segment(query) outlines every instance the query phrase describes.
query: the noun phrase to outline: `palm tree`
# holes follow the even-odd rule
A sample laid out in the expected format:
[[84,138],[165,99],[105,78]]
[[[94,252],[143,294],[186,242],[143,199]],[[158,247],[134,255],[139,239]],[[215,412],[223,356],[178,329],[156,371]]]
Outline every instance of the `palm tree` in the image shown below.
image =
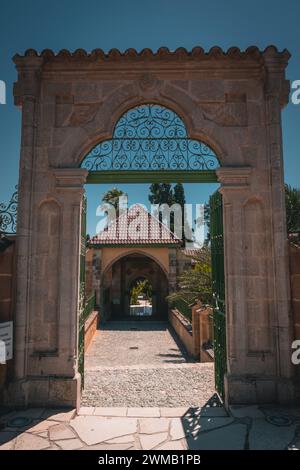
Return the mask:
[[168,301],[172,304],[178,300],[184,300],[187,304],[191,304],[196,300],[201,300],[202,303],[208,304],[212,304],[212,288],[211,265],[211,254],[209,246],[204,246],[199,250],[195,251],[194,254],[187,256],[193,260],[193,266],[185,270],[180,276],[178,280],[178,290],[167,297]]
[[119,198],[122,196],[126,196],[126,192],[125,194],[121,189],[115,187],[111,189],[107,191],[106,191],[102,197],[102,201],[108,203],[112,204],[115,208],[118,214],[119,210]]
[[294,233],[300,231],[300,189],[291,187],[290,185],[286,184],[285,187],[286,209],[286,213],[287,229],[288,233]]

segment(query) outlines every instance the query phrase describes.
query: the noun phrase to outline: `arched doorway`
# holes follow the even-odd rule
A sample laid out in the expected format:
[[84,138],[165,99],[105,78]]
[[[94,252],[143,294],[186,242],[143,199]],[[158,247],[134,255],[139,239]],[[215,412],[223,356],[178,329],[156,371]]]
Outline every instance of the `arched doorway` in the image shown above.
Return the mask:
[[[167,320],[168,306],[166,299],[169,291],[167,275],[156,261],[145,254],[139,253],[131,253],[120,257],[105,270],[102,277],[100,298],[102,298],[102,311],[105,319],[116,320],[133,320],[140,319]],[[133,287],[136,287],[139,281],[148,281],[148,286],[151,290],[151,298],[146,296],[145,299],[137,299],[136,303],[133,302]],[[139,304],[138,300],[143,300],[140,305],[143,306],[151,306],[147,313],[147,309],[139,308]]]
[[[232,403],[287,401],[295,395],[294,372],[290,359],[290,346],[292,342],[292,322],[289,306],[290,292],[286,240],[281,127],[281,109],[288,101],[288,88],[284,73],[290,54],[271,46],[262,51],[253,46],[244,51],[234,48],[224,51],[216,47],[206,52],[198,47],[189,52],[181,48],[173,52],[163,48],[154,53],[146,49],[140,53],[131,49],[124,53],[114,50],[107,54],[98,49],[90,53],[79,49],[73,54],[64,50],[57,54],[46,49],[40,56],[34,49],[13,57],[19,74],[14,91],[16,104],[22,107],[22,140],[19,191],[17,277],[15,328],[15,377],[5,397],[10,404],[76,405],[80,399],[78,365],[78,334],[80,281],[79,266],[81,211],[84,182],[104,179],[112,181],[141,178],[145,181],[202,181],[213,173],[168,167],[163,170],[138,171],[135,165],[126,173],[109,162],[107,172],[102,166],[97,175],[79,167],[84,157],[94,148],[112,137],[116,121],[129,109],[143,103],[159,103],[176,111],[186,124],[188,138],[206,142],[217,154],[223,165],[212,174],[220,182],[224,205],[224,227],[227,354],[226,401]],[[140,162],[134,157],[130,162]],[[143,161],[143,149],[139,149]]]

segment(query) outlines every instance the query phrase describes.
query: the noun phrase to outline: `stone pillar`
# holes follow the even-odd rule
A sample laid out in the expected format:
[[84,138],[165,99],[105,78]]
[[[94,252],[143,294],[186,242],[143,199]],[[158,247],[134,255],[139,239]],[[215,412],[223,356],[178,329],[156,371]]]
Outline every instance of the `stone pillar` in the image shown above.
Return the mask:
[[[28,316],[28,289],[30,265],[31,220],[32,198],[32,191],[34,178],[35,162],[36,157],[35,152],[36,130],[36,124],[38,112],[38,98],[40,90],[40,71],[43,60],[37,57],[30,57],[27,64],[18,63],[19,71],[19,82],[15,83],[14,88],[15,105],[22,107],[22,133],[19,175],[18,215],[17,228],[17,285],[15,311],[14,334],[14,362],[15,366],[14,375],[15,379],[20,380],[24,379],[26,372],[26,362],[23,357],[26,355],[26,332]],[[16,392],[16,403],[22,402],[24,393],[20,390]]]
[[[239,403],[258,403],[265,402],[286,401],[280,391],[283,382],[288,390],[290,385],[286,383],[287,377],[281,374],[278,359],[278,324],[275,312],[278,303],[273,287],[275,281],[272,266],[274,262],[274,253],[272,249],[272,232],[267,224],[269,212],[268,203],[260,197],[258,193],[253,193],[251,180],[256,177],[249,167],[224,168],[217,170],[223,197],[224,240],[226,303],[227,366],[227,374],[225,378],[226,399],[228,404]],[[286,356],[284,361],[288,362],[290,358]]]
[[34,193],[33,197],[35,201],[41,198],[35,205],[32,215],[31,257],[30,273],[28,277],[27,293],[28,297],[25,327],[27,333],[24,339],[23,360],[24,368],[22,377],[18,372],[5,400],[10,404],[12,392],[13,401],[23,405],[40,406],[77,406],[80,398],[80,376],[77,372],[79,279],[79,261],[80,239],[81,209],[84,183],[87,175],[87,169],[68,169],[49,170],[49,178],[52,182],[50,186],[52,191],[46,194]]
[[291,358],[292,351],[291,344],[294,339],[291,301],[288,245],[286,223],[285,199],[283,165],[283,155],[281,113],[281,109],[288,103],[290,86],[289,81],[285,80],[284,71],[288,62],[289,52],[282,56],[279,61],[273,51],[269,49],[265,55],[264,59],[267,70],[265,90],[265,117],[267,136],[267,154],[270,171],[269,180],[270,187],[272,240],[271,244],[273,260],[272,266],[274,299],[274,310],[276,330],[277,368],[277,374],[281,379],[278,383],[278,395],[281,401],[290,402],[294,397],[294,389],[292,382],[294,373]]

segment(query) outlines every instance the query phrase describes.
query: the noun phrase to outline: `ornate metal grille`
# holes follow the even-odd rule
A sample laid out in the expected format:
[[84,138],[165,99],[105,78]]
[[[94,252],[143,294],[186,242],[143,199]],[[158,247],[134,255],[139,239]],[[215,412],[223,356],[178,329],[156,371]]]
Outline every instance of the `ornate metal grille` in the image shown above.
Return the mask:
[[16,233],[17,221],[18,196],[18,185],[15,186],[15,191],[12,196],[8,204],[4,203],[0,203],[0,234],[3,233],[7,235],[14,234]]
[[220,166],[218,160],[212,149],[202,142],[188,138],[185,125],[181,118],[171,110],[157,104],[146,104],[134,108],[125,113],[116,124],[112,139],[104,141],[93,148],[80,165],[90,171],[115,170],[214,170]]

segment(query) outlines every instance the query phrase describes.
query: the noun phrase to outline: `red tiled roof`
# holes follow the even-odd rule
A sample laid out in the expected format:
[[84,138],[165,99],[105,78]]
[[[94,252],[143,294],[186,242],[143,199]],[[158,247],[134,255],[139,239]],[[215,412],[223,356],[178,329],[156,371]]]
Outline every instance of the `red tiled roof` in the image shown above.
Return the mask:
[[171,245],[179,245],[182,241],[173,234],[166,225],[162,224],[157,218],[153,216],[142,206],[136,203],[124,212],[105,229],[95,236],[89,241],[89,246],[106,245],[149,245],[154,244]]

